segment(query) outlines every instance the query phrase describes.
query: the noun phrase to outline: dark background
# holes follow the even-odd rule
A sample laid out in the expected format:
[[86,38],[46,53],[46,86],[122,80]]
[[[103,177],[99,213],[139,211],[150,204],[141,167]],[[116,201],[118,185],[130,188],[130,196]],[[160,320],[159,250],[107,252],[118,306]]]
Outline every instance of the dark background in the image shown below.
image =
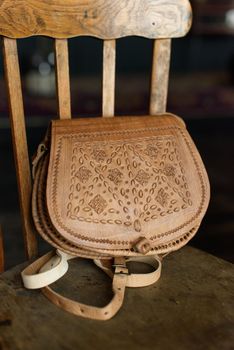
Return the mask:
[[[216,1],[192,1],[194,12],[194,23],[192,29],[187,37],[173,40],[169,87],[168,110],[181,116],[186,122],[188,128],[201,154],[208,172],[211,184],[211,202],[206,216],[199,231],[190,244],[234,263],[234,183],[234,31],[234,3],[230,1]],[[55,91],[53,59],[53,41],[48,38],[29,38],[18,41],[23,88],[28,139],[31,157],[42,138],[50,119],[57,116]],[[144,114],[148,113],[152,49],[152,40],[133,37],[117,40],[116,114]],[[16,181],[13,160],[6,94],[1,55],[0,70],[0,86],[1,90],[0,111],[0,165],[1,173],[0,190],[1,194],[0,209],[0,219],[3,229],[7,262],[8,267],[24,260]],[[96,39],[80,37],[69,40],[70,66],[73,116],[93,116],[101,114],[102,67],[102,41]],[[40,244],[44,250],[44,243]]]

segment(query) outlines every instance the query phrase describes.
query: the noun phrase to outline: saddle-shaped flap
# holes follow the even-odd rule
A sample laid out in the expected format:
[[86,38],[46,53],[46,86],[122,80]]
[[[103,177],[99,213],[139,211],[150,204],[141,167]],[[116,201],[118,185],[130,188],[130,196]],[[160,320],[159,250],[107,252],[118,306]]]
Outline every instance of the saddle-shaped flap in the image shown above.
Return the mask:
[[183,121],[179,118],[170,114],[150,117],[127,117],[78,119],[53,121],[51,127],[51,143],[46,192],[46,198],[48,213],[53,226],[65,239],[81,247],[102,251],[115,250],[136,251],[146,254],[153,254],[157,249],[164,252],[174,250],[183,245],[191,238],[198,228],[207,208],[209,200],[209,184],[206,172],[198,152],[187,131]]

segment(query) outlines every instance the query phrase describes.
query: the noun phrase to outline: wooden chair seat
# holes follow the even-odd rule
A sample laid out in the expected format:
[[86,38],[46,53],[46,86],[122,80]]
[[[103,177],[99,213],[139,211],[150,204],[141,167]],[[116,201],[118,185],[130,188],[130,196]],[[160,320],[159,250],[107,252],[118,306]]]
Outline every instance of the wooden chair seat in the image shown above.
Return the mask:
[[[23,288],[19,273],[26,264],[20,265],[5,273],[0,278],[0,345],[2,349],[35,350],[50,348],[50,350],[67,349],[134,349],[169,349],[192,350],[203,349],[210,350],[217,349],[228,350],[232,349],[234,341],[234,293],[234,266],[229,263],[193,248],[187,247],[167,257],[164,263],[162,276],[158,284],[145,288],[133,288],[127,289],[124,306],[118,314],[109,322],[91,321],[74,316],[58,308],[52,304],[38,291],[30,291]],[[101,305],[111,298],[109,285],[110,281],[106,275],[94,267],[91,261],[85,260],[76,260],[71,262],[69,272],[54,286],[62,294],[80,301]]]

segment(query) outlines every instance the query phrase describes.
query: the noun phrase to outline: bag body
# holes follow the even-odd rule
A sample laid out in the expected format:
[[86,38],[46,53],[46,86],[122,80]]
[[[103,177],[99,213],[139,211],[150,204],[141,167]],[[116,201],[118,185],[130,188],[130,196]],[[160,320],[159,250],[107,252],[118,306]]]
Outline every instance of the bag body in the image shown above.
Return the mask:
[[[159,278],[161,265],[160,259],[165,255],[182,247],[195,235],[206,212],[210,196],[209,182],[203,163],[182,119],[174,115],[168,113],[155,116],[74,119],[70,120],[53,120],[44,141],[39,147],[37,155],[34,160],[34,182],[32,200],[32,212],[36,228],[43,238],[58,250],[60,257],[50,257],[48,261],[55,259],[58,263],[77,256],[94,259],[97,265],[115,279],[110,261],[120,259],[121,265],[115,263],[115,270],[126,269],[125,260],[137,259],[154,266],[156,275],[141,283],[145,278],[141,275],[129,277],[126,273],[125,285],[136,286],[153,283]],[[87,312],[84,316],[98,319],[97,315]],[[113,315],[108,309],[108,319]],[[62,268],[64,274],[68,266]]]

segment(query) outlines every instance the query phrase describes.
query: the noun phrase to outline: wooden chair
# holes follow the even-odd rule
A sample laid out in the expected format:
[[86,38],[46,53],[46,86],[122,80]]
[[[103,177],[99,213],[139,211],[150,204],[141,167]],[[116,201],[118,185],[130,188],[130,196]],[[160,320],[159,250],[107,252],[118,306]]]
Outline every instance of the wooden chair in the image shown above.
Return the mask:
[[[234,340],[233,333],[234,316],[230,308],[233,303],[234,274],[232,265],[205,253],[189,247],[185,247],[175,254],[170,255],[165,261],[162,279],[158,285],[129,291],[123,307],[117,316],[105,324],[76,317],[57,308],[39,292],[25,290],[19,275],[25,264],[20,265],[0,275],[0,349],[41,349],[45,348],[56,349],[98,349],[143,349],[157,348],[168,349],[197,349],[203,347],[207,349],[232,349]],[[68,54],[67,38],[82,35],[90,35],[104,40],[103,53],[103,117],[114,117],[114,111],[116,39],[126,36],[137,35],[155,40],[153,49],[151,92],[149,115],[165,112],[166,106],[171,39],[185,35],[191,25],[191,10],[188,0],[19,0],[0,0],[0,33],[3,37],[4,58],[11,114],[11,124],[20,199],[23,227],[27,257],[31,258],[37,255],[36,235],[31,218],[31,174],[28,153],[16,39],[36,35],[45,35],[55,38],[58,108],[58,114],[61,119],[71,118]],[[89,283],[88,274],[91,269],[91,281],[95,281],[96,271],[87,259],[82,261],[81,270],[71,263],[69,271],[55,287],[61,287],[60,293],[75,291],[70,297],[77,297],[77,290],[82,298],[100,302],[98,295],[103,295],[103,289],[107,281],[101,271],[98,277],[98,283]],[[77,289],[77,278],[79,278],[79,286],[84,288]]]
[[31,258],[37,255],[37,245],[36,236],[31,217],[31,175],[25,128],[24,111],[16,39],[39,35],[49,36],[55,39],[56,70],[57,83],[58,115],[61,119],[71,118],[70,89],[68,53],[68,38],[76,36],[92,36],[104,40],[103,51],[103,90],[102,105],[103,117],[114,117],[115,77],[116,39],[132,35],[142,36],[146,38],[154,39],[154,46],[152,64],[151,95],[150,102],[149,115],[166,112],[166,107],[171,43],[171,39],[185,35],[191,26],[191,8],[188,0],[120,0],[116,1],[110,0],[49,0],[35,0],[29,1],[6,0],[0,2],[0,33],[3,38],[5,72],[9,97],[11,125],[19,192],[24,238],[27,257]]

